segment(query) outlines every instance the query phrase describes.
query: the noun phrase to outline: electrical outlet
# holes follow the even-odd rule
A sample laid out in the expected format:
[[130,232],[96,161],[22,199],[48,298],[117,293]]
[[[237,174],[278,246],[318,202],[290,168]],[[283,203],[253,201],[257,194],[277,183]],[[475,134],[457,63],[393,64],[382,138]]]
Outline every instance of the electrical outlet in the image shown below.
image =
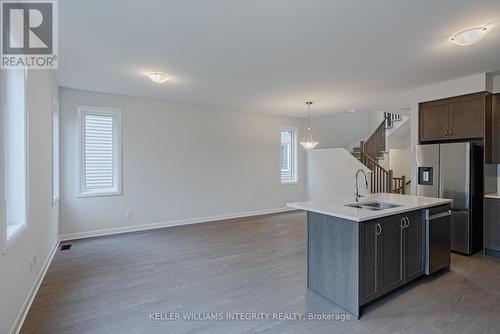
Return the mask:
[[126,218],[130,219],[131,218],[133,217],[133,211],[130,209],[129,208],[126,212]]

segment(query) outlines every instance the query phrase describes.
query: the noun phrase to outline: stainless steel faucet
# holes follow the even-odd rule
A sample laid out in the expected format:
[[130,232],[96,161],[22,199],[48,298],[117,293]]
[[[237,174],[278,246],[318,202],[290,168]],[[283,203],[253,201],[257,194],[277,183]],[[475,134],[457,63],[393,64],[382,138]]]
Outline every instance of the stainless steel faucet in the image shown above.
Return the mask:
[[355,178],[355,188],[354,193],[355,201],[358,202],[360,197],[364,197],[363,196],[359,194],[358,179],[360,173],[362,173],[364,176],[364,181],[365,189],[368,190],[368,178],[366,173],[363,169],[359,169],[356,171]]

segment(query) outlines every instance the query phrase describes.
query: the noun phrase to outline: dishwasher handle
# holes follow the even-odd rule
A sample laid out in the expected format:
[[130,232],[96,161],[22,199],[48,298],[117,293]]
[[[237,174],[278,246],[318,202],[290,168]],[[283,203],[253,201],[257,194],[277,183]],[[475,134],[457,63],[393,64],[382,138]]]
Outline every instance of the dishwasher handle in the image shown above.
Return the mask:
[[429,216],[428,221],[433,220],[449,216],[451,215],[451,210],[448,210],[448,211],[436,214]]

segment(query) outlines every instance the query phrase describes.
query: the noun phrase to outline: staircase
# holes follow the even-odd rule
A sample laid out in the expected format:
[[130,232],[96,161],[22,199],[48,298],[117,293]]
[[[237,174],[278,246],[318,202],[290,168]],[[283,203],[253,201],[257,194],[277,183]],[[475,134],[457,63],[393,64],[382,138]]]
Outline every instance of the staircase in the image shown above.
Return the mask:
[[394,123],[397,122],[401,122],[403,119],[402,115],[390,113],[384,112],[384,117],[385,127],[386,129],[390,129],[394,128]]
[[406,194],[406,187],[410,182],[404,175],[399,178],[394,176],[393,170],[388,170],[381,166],[380,161],[384,159],[384,154],[387,154],[386,147],[387,130],[393,128],[395,123],[402,121],[402,116],[390,113],[384,113],[384,120],[371,135],[368,139],[361,141],[359,146],[352,148],[351,153],[354,156],[372,171],[371,176],[371,193],[391,193]]

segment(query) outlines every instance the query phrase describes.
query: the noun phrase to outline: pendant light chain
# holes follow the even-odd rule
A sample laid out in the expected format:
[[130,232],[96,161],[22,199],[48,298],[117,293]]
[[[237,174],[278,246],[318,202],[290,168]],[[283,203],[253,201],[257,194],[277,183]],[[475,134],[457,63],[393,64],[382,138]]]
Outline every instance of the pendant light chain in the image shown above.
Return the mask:
[[308,130],[312,129],[311,128],[311,118],[310,107],[310,103],[308,103]]

